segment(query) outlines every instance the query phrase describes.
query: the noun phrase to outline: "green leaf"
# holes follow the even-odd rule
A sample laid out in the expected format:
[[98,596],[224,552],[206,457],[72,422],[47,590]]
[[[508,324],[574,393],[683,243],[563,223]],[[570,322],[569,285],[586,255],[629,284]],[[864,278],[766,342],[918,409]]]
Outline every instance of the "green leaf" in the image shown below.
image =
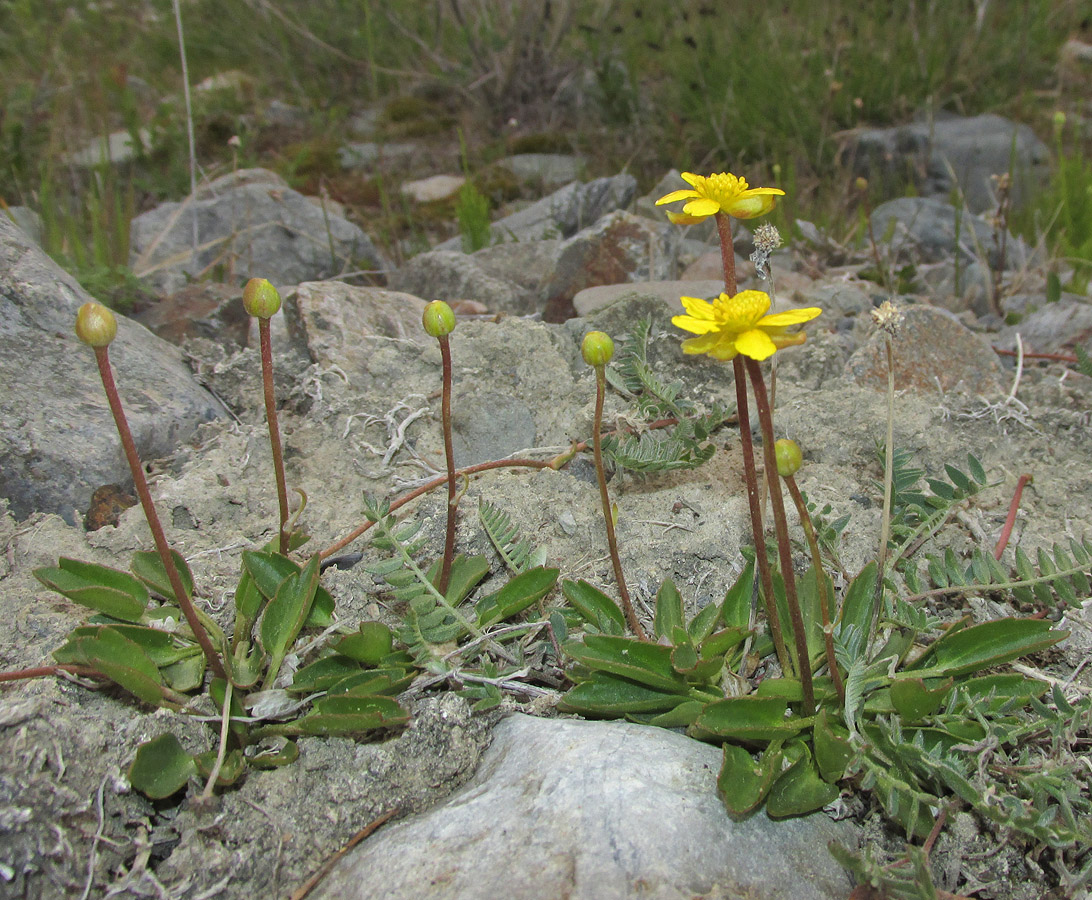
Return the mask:
[[62,557],[57,567],[45,567],[34,570],[35,577],[47,587],[82,605],[119,620],[131,622],[139,622],[150,600],[148,590],[142,582],[130,574],[111,568]]
[[828,783],[821,778],[817,766],[806,751],[788,769],[784,770],[771,787],[766,802],[767,813],[772,818],[779,818],[804,815],[822,808],[839,796],[839,790],[836,785]]
[[941,707],[951,690],[954,680],[950,677],[930,687],[922,678],[897,680],[892,683],[890,690],[891,701],[900,717],[907,723],[915,723],[936,712]]
[[707,638],[717,624],[722,608],[720,604],[714,603],[709,603],[696,614],[689,624],[688,630],[692,639],[699,642]]
[[686,728],[692,725],[706,704],[701,700],[691,700],[679,703],[675,708],[667,712],[649,717],[646,724],[664,728]]
[[165,681],[174,691],[182,693],[198,690],[203,684],[206,671],[206,658],[203,652],[198,651],[183,659],[165,666],[161,664],[161,673]]
[[302,571],[285,579],[280,585],[274,597],[267,604],[260,627],[260,637],[263,648],[271,659],[264,684],[268,686],[273,684],[285,653],[295,640],[307,617],[318,586],[320,558],[316,553]]
[[[459,605],[488,573],[490,569],[489,562],[484,556],[474,556],[468,557],[458,553],[453,560],[445,599],[454,607]],[[427,574],[429,580],[434,586],[437,582],[443,560],[437,560],[430,568]]]
[[236,613],[235,632],[236,637],[240,639],[249,636],[252,627],[259,614],[264,598],[256,583],[250,573],[244,567],[234,595]]
[[565,694],[559,705],[559,710],[595,717],[619,717],[631,713],[668,712],[688,700],[683,694],[659,691],[626,679],[596,671],[588,680],[582,682]]
[[[133,556],[130,567],[132,573],[152,590],[164,597],[174,601],[176,598],[164,565],[159,553],[155,551],[137,551]],[[176,551],[171,548],[170,555],[177,570],[187,597],[193,598],[194,582],[192,574],[185,559]]]
[[197,775],[197,766],[193,756],[185,751],[174,734],[167,733],[140,745],[128,773],[128,779],[132,786],[152,799],[163,799],[175,793],[185,785],[191,777]]
[[296,742],[287,738],[280,738],[277,746],[266,750],[261,750],[249,758],[249,764],[253,767],[259,769],[269,769],[280,768],[294,763],[299,758],[299,751]]
[[[234,749],[226,754],[221,767],[217,775],[216,786],[225,787],[235,784],[245,773],[247,764],[240,749]],[[218,756],[218,748],[201,753],[194,757],[198,772],[203,779],[208,779],[211,775]]]
[[291,686],[287,689],[292,692],[307,693],[326,690],[347,676],[359,674],[361,670],[360,664],[352,659],[336,654],[320,659],[298,670],[295,674]]
[[755,563],[753,558],[748,561],[744,569],[733,585],[727,592],[722,607],[721,617],[726,626],[745,629],[749,626],[755,575],[754,571]]
[[682,693],[687,691],[687,681],[672,668],[672,648],[626,637],[586,634],[583,643],[570,641],[562,648],[566,654],[592,669],[619,675],[660,690],[675,691]]
[[552,590],[556,583],[560,569],[541,567],[536,567],[514,577],[496,593],[483,598],[476,605],[479,626],[483,628],[517,615],[541,599]]
[[656,638],[670,637],[674,627],[684,625],[682,599],[675,585],[671,579],[665,579],[657,593],[653,628]]
[[98,627],[96,634],[77,638],[68,645],[78,660],[99,672],[147,703],[159,706],[166,705],[165,686],[160,670],[139,644],[121,634],[111,626]]
[[329,695],[340,694],[351,694],[356,696],[375,695],[396,696],[411,684],[415,676],[415,670],[408,670],[400,668],[366,669],[348,676],[333,684],[328,691]]
[[409,716],[393,698],[374,696],[357,696],[349,694],[324,697],[315,703],[313,711],[295,722],[293,730],[299,733],[311,735],[339,735],[358,734],[375,729],[401,726],[408,721]]
[[863,568],[847,589],[837,624],[836,633],[839,640],[849,649],[851,658],[855,659],[863,652],[870,626],[873,612],[878,573],[877,565],[873,560]]
[[393,635],[389,626],[377,621],[364,621],[359,624],[357,632],[345,635],[330,644],[332,649],[340,655],[370,666],[375,666],[393,650]]
[[[141,625],[117,623],[108,625],[111,630],[137,643],[157,667],[168,666],[195,655],[202,655],[200,648],[194,642],[180,639],[170,632]],[[99,634],[103,625],[85,625],[73,629],[69,636],[69,640],[85,637],[93,637]]]
[[782,755],[779,742],[775,742],[763,752],[757,764],[749,752],[741,747],[729,744],[724,744],[722,764],[717,781],[717,791],[729,813],[736,816],[745,816],[760,806],[767,795],[776,776],[781,770]]
[[788,702],[782,698],[746,696],[726,699],[708,704],[696,721],[692,730],[696,737],[703,738],[707,735],[738,741],[757,742],[789,739],[801,731],[811,720],[787,719]]
[[909,668],[915,670],[925,668],[938,674],[956,676],[966,674],[1001,664],[1052,646],[1068,636],[1068,632],[1054,630],[1050,621],[1031,619],[1003,618],[947,633],[938,640]]
[[847,730],[831,723],[828,710],[824,707],[818,714],[813,731],[813,745],[816,759],[821,777],[827,782],[833,784],[841,779],[854,755],[854,750]]
[[562,582],[562,590],[565,597],[586,621],[605,634],[624,635],[626,630],[626,622],[623,612],[610,597],[584,580],[578,582],[568,581]]

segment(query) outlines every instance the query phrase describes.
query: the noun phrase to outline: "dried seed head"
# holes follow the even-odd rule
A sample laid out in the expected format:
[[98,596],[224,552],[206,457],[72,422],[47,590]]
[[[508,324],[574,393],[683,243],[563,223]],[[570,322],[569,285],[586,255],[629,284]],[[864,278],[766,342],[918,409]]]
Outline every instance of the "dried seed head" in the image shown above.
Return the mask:
[[755,249],[749,258],[755,265],[756,273],[765,279],[769,277],[769,257],[774,250],[781,246],[782,240],[778,229],[771,224],[765,223],[756,228],[753,237]]
[[876,325],[893,337],[897,336],[905,318],[895,305],[889,301],[885,301],[877,308],[871,311],[871,316]]

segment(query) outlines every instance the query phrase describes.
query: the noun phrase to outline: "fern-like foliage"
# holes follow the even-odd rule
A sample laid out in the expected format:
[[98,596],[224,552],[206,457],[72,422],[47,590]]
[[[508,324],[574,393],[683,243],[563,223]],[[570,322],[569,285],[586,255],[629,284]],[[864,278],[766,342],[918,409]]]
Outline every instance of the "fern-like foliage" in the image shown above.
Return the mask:
[[708,441],[710,434],[730,417],[730,411],[717,405],[704,414],[690,401],[680,396],[681,383],[665,381],[656,375],[648,359],[648,345],[653,323],[649,316],[638,321],[628,336],[623,340],[614,365],[607,369],[607,379],[615,388],[632,397],[640,414],[649,421],[668,418],[678,419],[678,423],[669,429],[607,438],[603,441],[603,451],[608,460],[621,468],[644,474],[696,467],[710,459],[716,450]]
[[513,575],[522,573],[533,567],[543,565],[545,560],[545,552],[537,549],[526,539],[521,537],[518,527],[513,524],[507,513],[485,500],[480,500],[478,509],[479,517],[488,537],[507,568]]
[[1010,570],[997,561],[989,551],[976,548],[967,561],[959,560],[949,547],[942,555],[926,556],[924,573],[915,565],[907,565],[903,571],[908,589],[914,594],[939,593],[985,592],[1008,593],[1020,603],[1052,606],[1058,599],[1072,606],[1078,606],[1092,595],[1092,579],[1088,576],[1092,565],[1092,539],[1080,541],[1070,538],[1068,549],[1056,543],[1050,552],[1042,548],[1037,551],[1035,563],[1020,547],[1015,550],[1014,570]]

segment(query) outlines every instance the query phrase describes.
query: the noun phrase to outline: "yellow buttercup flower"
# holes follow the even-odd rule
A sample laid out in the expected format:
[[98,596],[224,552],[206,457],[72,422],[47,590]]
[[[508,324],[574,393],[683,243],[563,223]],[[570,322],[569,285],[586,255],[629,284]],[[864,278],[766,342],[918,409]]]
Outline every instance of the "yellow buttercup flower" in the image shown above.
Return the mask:
[[683,351],[688,354],[706,354],[718,360],[732,360],[738,353],[756,360],[764,360],[783,347],[805,343],[806,335],[802,332],[788,332],[787,328],[807,322],[821,314],[820,308],[805,308],[767,315],[771,302],[769,295],[762,291],[747,290],[730,297],[723,292],[711,303],[703,299],[683,296],[681,301],[688,314],[672,317],[673,324],[700,336],[682,341]]
[[727,173],[714,174],[707,177],[686,172],[680,176],[693,188],[674,191],[656,201],[656,206],[688,199],[681,213],[666,213],[671,222],[682,225],[695,224],[719,212],[741,219],[750,219],[767,213],[775,206],[776,196],[784,195],[784,191],[776,188],[749,188],[746,180]]

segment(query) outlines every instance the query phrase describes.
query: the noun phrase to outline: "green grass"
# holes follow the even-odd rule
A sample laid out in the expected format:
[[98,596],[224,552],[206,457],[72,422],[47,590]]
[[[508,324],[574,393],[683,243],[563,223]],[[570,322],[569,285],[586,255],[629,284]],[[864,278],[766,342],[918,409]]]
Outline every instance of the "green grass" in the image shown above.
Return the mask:
[[[980,21],[970,0],[787,0],[774,4],[680,0],[664,4],[574,0],[571,20],[562,17],[567,4],[552,4],[550,16],[538,0],[486,0],[458,5],[477,14],[462,22],[446,0],[396,6],[384,0],[279,0],[264,6],[241,0],[194,0],[183,7],[191,83],[234,69],[251,78],[244,88],[194,96],[198,160],[205,174],[221,174],[234,166],[265,164],[309,183],[323,178],[350,198],[361,193],[335,167],[334,155],[302,152],[347,138],[344,121],[366,106],[388,109],[379,123],[389,141],[410,133],[438,148],[455,147],[458,128],[466,133],[473,159],[492,160],[527,135],[550,133],[589,157],[589,174],[611,174],[626,168],[649,187],[669,168],[734,171],[794,189],[783,213],[831,225],[852,222],[849,177],[834,165],[845,131],[859,126],[902,123],[915,114],[1001,112],[1027,121],[1046,137],[1054,107],[1078,104],[1082,85],[1060,94],[1054,71],[1060,45],[1081,26],[1077,0],[1024,0],[986,5]],[[120,247],[103,254],[102,239],[122,236],[106,210],[141,210],[189,190],[177,40],[169,7],[140,0],[0,0],[0,196],[8,205],[58,203],[66,259],[85,266],[124,265]],[[95,136],[144,127],[153,133],[150,151],[96,186],[94,173],[71,171],[64,158]],[[305,124],[287,128],[264,122],[262,112],[273,98],[302,108]],[[1069,214],[1087,217],[1070,202],[1055,222],[1063,252],[1087,251]],[[1085,177],[1092,146],[1072,142],[1059,175],[1067,184]],[[379,204],[359,206],[349,200],[351,211],[366,226],[386,214]],[[372,228],[398,241],[406,226],[378,223]],[[573,102],[574,92],[595,97],[596,106]],[[99,211],[77,213],[93,197]],[[235,134],[243,140],[238,152],[226,143]],[[88,261],[80,262],[80,233]]]

